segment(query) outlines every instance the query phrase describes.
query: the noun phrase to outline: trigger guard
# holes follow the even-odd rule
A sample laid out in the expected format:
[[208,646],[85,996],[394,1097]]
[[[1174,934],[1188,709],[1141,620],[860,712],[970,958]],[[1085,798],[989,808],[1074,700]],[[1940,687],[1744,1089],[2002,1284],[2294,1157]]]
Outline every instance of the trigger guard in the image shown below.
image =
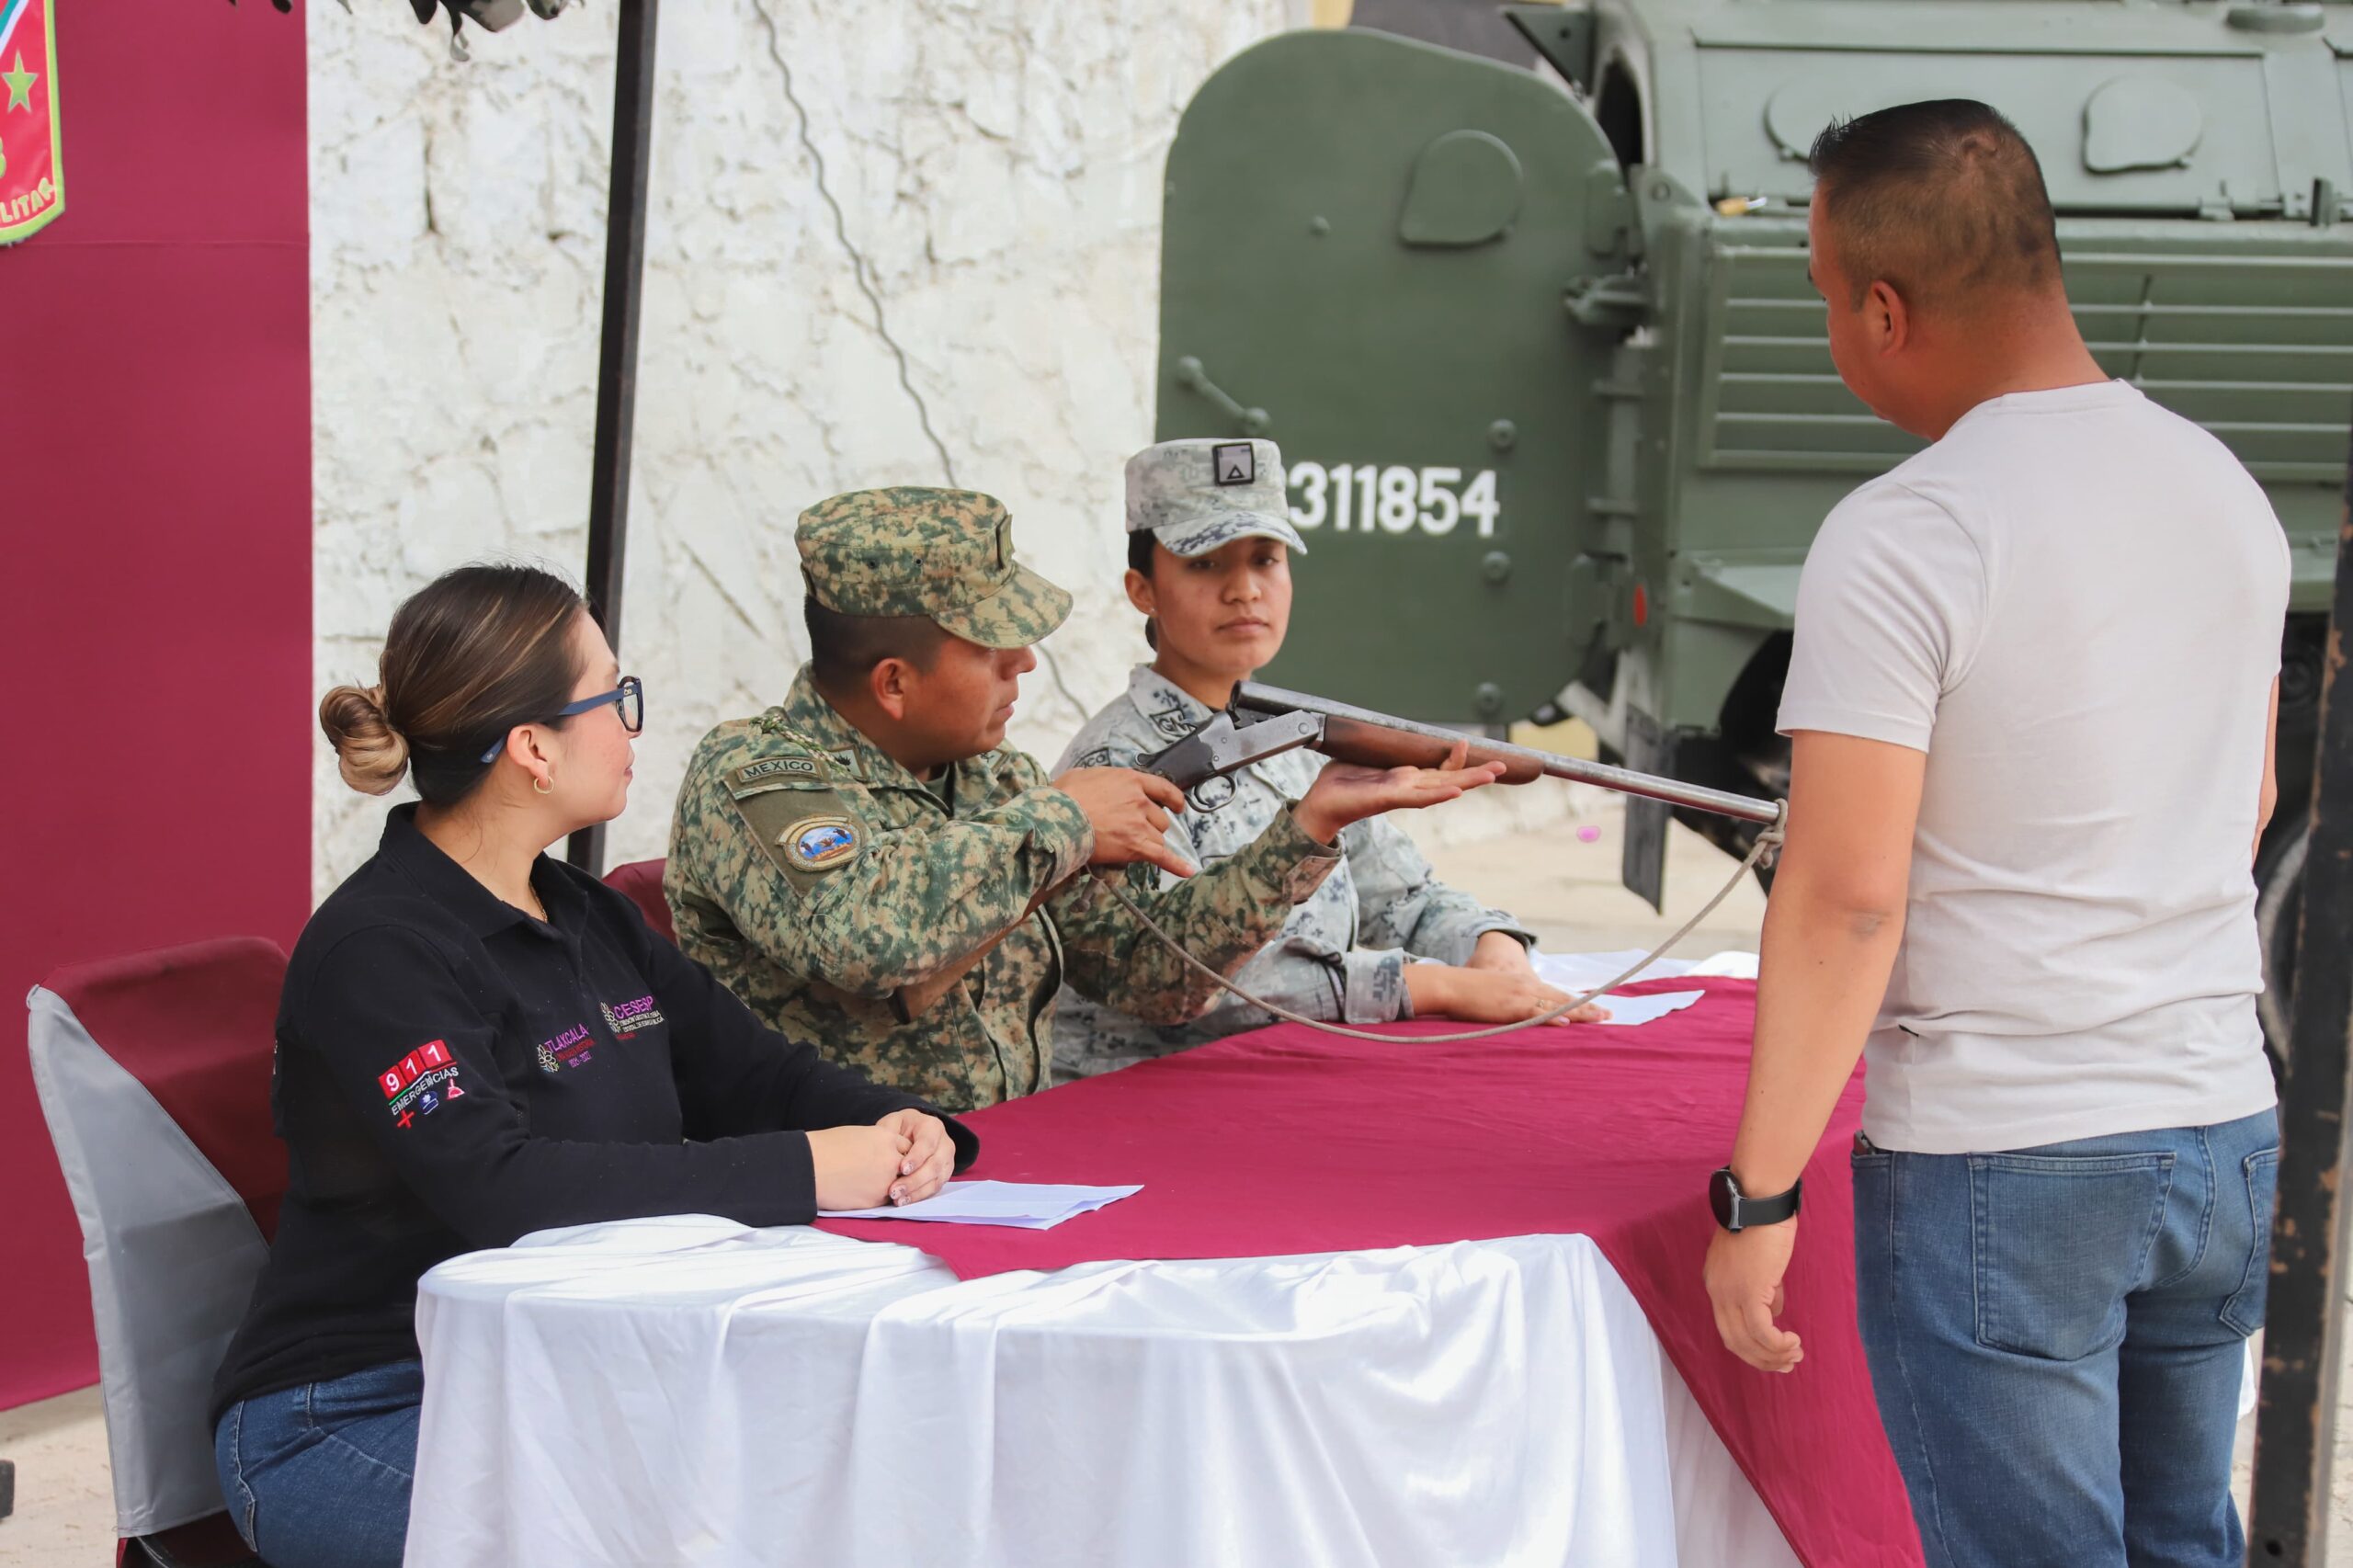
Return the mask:
[[1231,776],[1218,775],[1205,779],[1187,791],[1187,801],[1196,811],[1212,812],[1233,801],[1238,788]]

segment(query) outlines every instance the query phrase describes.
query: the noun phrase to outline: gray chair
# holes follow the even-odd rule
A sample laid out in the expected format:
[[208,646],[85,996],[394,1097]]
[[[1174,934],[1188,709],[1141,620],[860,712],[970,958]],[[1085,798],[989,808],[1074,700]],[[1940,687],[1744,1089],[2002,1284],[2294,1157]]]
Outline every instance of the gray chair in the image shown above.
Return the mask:
[[270,1098],[275,1014],[286,960],[275,944],[245,937],[63,967],[29,994],[28,1049],[35,1085],[85,1242],[122,1564],[199,1568],[255,1562],[224,1513],[207,1416],[212,1380],[264,1262],[287,1181],[287,1151],[273,1131]]

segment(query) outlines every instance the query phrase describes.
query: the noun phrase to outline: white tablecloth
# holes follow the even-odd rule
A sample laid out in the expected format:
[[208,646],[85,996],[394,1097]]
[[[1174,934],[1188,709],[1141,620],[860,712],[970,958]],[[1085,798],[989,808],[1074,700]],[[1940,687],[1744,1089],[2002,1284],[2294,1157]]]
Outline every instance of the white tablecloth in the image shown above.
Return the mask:
[[406,1562],[414,1568],[750,1563],[831,1568],[1304,1568],[1450,1564],[1789,1568],[1794,1557],[1662,1354],[1642,1312],[1598,1250],[1582,1236],[1547,1236],[1290,1258],[1100,1264],[962,1281],[918,1251],[793,1228],[756,1231],[705,1216],[581,1226],[443,1264],[422,1280],[418,1318],[427,1383]]

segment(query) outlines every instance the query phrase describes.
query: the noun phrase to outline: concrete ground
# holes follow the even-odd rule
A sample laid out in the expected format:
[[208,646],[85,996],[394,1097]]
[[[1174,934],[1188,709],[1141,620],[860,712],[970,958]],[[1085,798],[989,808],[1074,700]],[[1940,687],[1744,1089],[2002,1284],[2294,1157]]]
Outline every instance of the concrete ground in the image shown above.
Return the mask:
[[[1449,842],[1445,833],[1427,835],[1438,875],[1518,914],[1536,930],[1546,948],[1558,951],[1644,949],[1688,918],[1730,876],[1733,862],[1678,826],[1671,840],[1665,915],[1660,915],[1619,885],[1620,817],[1615,805],[1596,798],[1584,816],[1465,842]],[[100,1568],[112,1559],[112,1512],[102,1414],[95,1389],[0,1413],[0,1459],[14,1460],[17,1470],[16,1516],[0,1523],[0,1568]],[[1733,892],[1702,927],[1675,950],[1680,956],[1698,959],[1726,949],[1754,949],[1765,902],[1752,881]],[[2353,1567],[2353,1409],[2341,1408],[2334,1487],[2337,1521],[2327,1555],[2328,1568]],[[2252,1419],[2241,1429],[2237,1491],[2245,1507],[2252,1436]],[[2342,1386],[2353,1392],[2353,1365]]]

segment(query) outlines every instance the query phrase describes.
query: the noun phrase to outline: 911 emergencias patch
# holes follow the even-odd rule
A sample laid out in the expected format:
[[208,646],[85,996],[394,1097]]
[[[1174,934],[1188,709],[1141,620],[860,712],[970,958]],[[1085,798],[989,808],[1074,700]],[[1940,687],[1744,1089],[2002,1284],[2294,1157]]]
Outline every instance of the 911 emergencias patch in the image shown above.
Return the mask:
[[463,1097],[464,1092],[458,1085],[459,1069],[444,1041],[437,1040],[405,1054],[403,1059],[379,1074],[378,1082],[387,1100],[387,1110],[400,1128],[409,1128],[418,1114],[430,1114],[447,1101]]
[[847,816],[828,815],[802,818],[787,828],[778,841],[790,865],[805,871],[827,871],[856,858],[861,846],[856,824]]

